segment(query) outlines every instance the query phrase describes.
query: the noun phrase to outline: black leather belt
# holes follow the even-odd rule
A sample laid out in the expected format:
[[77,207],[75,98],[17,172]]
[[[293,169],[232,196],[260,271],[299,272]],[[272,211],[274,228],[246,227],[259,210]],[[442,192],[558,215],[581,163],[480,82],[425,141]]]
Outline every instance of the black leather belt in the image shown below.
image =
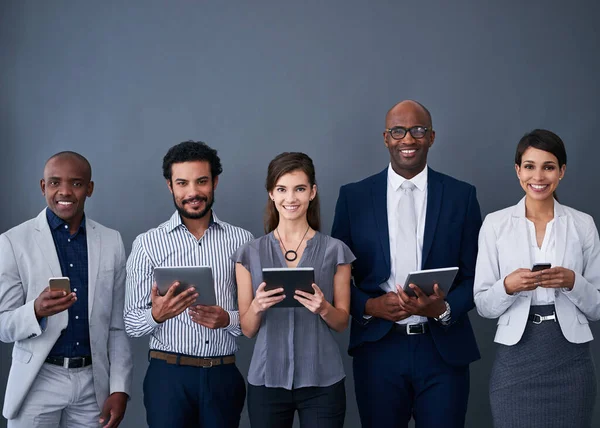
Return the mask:
[[428,333],[429,329],[428,323],[410,324],[402,324],[394,323],[392,330],[395,332],[405,335],[416,335]]
[[47,363],[64,367],[65,368],[80,368],[88,366],[92,364],[92,356],[76,357],[69,358],[67,357],[60,357],[48,356],[45,361]]

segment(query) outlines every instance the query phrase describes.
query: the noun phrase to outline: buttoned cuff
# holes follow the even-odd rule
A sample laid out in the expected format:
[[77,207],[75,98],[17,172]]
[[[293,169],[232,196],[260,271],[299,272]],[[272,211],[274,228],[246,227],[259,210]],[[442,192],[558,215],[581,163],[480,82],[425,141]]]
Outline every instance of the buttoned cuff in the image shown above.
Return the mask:
[[153,309],[149,308],[144,313],[147,324],[152,328],[152,330],[156,329],[160,324],[153,318],[152,314],[152,310]]
[[240,328],[240,320],[239,311],[234,311],[224,310],[228,313],[229,317],[229,323],[224,329],[229,332],[232,332]]
[[30,333],[25,336],[28,339],[30,339],[41,335],[46,328],[47,324],[47,317],[38,320],[35,314],[35,309],[34,307],[35,299],[27,302],[22,309],[25,314],[25,321],[24,325],[28,331],[23,333]]
[[43,332],[46,330],[47,326],[48,318],[46,317],[44,317],[39,320],[39,325],[41,329],[41,332]]

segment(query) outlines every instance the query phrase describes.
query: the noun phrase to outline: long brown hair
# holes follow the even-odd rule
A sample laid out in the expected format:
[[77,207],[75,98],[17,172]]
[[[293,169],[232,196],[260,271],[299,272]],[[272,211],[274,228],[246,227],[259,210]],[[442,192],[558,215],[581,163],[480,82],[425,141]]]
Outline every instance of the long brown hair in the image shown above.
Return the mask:
[[[272,192],[278,181],[283,175],[296,171],[302,171],[307,175],[311,189],[316,183],[315,170],[312,159],[306,154],[299,152],[284,152],[275,157],[269,164],[267,176],[265,185],[267,192]],[[270,197],[267,194],[267,203],[265,208],[264,221],[264,227],[265,233],[269,233],[277,228],[279,221],[279,213]],[[307,220],[310,227],[317,231],[320,231],[320,207],[318,191],[313,200],[309,202],[307,213]]]

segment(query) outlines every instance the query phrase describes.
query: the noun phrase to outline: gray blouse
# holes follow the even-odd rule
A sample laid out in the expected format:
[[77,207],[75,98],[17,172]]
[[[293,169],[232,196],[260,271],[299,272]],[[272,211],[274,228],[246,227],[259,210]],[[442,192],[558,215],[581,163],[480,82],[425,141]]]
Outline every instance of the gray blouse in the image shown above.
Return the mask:
[[[345,377],[340,351],[330,328],[320,316],[312,313],[304,307],[298,308],[270,308],[263,314],[248,374],[248,381],[251,385],[284,388],[289,390],[304,387],[323,387],[332,385]],[[333,279],[339,264],[351,264],[356,258],[343,242],[318,232],[308,242],[297,267],[314,267],[315,282],[322,291],[327,301],[333,304]],[[262,281],[262,268],[281,268],[287,266],[278,241],[272,232],[243,245],[232,257],[232,261],[243,265],[251,274],[254,294]]]

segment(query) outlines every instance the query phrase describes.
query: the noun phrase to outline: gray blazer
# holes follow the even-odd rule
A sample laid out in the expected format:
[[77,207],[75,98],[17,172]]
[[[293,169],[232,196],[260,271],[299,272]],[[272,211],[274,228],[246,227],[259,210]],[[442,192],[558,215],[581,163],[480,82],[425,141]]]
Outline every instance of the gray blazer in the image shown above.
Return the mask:
[[[46,328],[42,330],[34,312],[34,301],[48,285],[48,278],[62,276],[59,261],[44,209],[37,217],[19,225],[0,235],[0,341],[8,343],[14,342],[11,367],[6,388],[3,416],[10,420],[16,416],[32,384],[51,349],[68,323],[68,312],[64,311],[48,318]],[[108,395],[115,392],[130,393],[133,365],[130,345],[124,330],[123,313],[125,282],[125,251],[120,234],[86,218],[89,283],[89,326],[95,394],[101,410]]]
[[[485,219],[480,232],[479,245],[474,284],[474,298],[478,313],[485,318],[499,318],[495,342],[507,345],[513,345],[520,341],[525,329],[532,298],[532,292],[528,291],[507,295],[504,286],[504,278],[518,268],[531,268],[532,264],[527,238],[528,234],[524,197],[517,205],[489,214]],[[597,229],[591,216],[555,202],[555,222],[554,227],[556,243],[555,260],[551,260],[553,266],[561,266],[575,271],[575,281],[573,289],[569,291],[555,289],[555,308],[563,335],[571,343],[584,343],[593,339],[588,320],[596,321],[600,319],[600,243]]]

